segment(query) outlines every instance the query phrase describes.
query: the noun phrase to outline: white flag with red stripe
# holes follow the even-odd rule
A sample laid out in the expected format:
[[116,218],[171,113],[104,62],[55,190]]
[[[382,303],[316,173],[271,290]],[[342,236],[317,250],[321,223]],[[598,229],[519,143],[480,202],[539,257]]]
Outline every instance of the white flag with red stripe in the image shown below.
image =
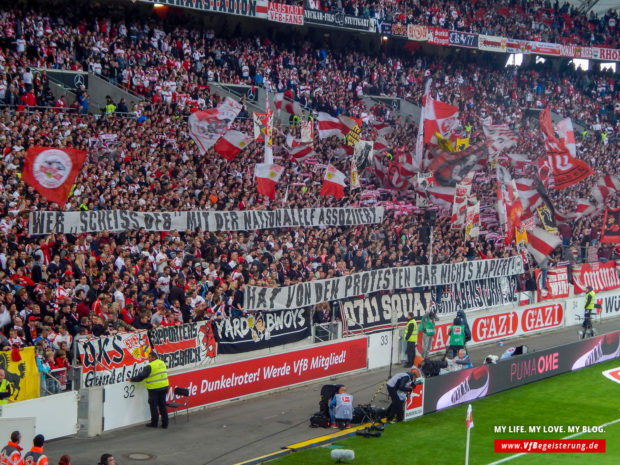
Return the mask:
[[597,180],[597,184],[605,187],[612,191],[620,190],[620,179],[613,175],[604,175]]
[[257,190],[259,194],[269,197],[273,200],[275,197],[276,185],[282,175],[284,168],[275,164],[262,163],[256,164],[255,171],[255,175],[257,186]]
[[299,144],[288,150],[289,155],[296,161],[299,162],[311,157],[315,157],[317,155],[313,148],[312,142],[308,144]]
[[427,198],[434,204],[442,207],[449,211],[454,200],[456,189],[455,187],[437,186],[431,186],[426,189]]
[[227,160],[232,161],[246,146],[252,142],[252,137],[236,130],[229,130],[218,140],[214,146],[214,151]]
[[241,104],[227,97],[216,109],[211,109],[204,111],[198,111],[191,114],[188,119],[189,132],[191,137],[196,143],[202,154],[206,153],[230,127],[242,108]]
[[429,94],[427,98],[428,103],[425,107],[424,112],[424,143],[438,144],[438,141],[434,134],[437,132],[446,138],[449,138],[452,132],[458,125],[459,110],[458,107],[454,106],[432,99]]
[[327,113],[323,112],[319,112],[317,120],[318,122],[319,139],[324,139],[332,136],[336,136],[340,138],[348,132],[348,128],[346,128],[340,119],[332,116]]
[[336,169],[333,165],[329,164],[326,169],[321,190],[319,194],[321,196],[332,196],[338,199],[342,198],[344,195],[345,180],[346,178],[345,174]]
[[528,242],[527,246],[528,250],[534,258],[537,263],[539,264],[543,263],[548,256],[559,246],[563,243],[561,239],[557,234],[551,234],[544,229],[536,226],[532,231],[527,231],[527,238]]

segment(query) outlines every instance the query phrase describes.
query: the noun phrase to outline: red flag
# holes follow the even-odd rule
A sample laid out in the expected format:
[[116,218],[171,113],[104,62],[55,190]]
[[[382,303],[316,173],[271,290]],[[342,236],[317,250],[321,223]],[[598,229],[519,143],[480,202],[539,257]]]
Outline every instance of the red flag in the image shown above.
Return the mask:
[[321,190],[319,194],[321,196],[327,196],[331,195],[338,199],[342,198],[344,194],[345,181],[346,175],[338,170],[331,164],[327,166]]
[[230,130],[223,135],[216,143],[214,146],[214,151],[229,161],[231,161],[252,141],[252,137],[235,130]]
[[284,168],[278,165],[272,164],[262,163],[260,164],[256,164],[255,170],[255,174],[257,185],[257,190],[260,195],[266,196],[272,199],[275,199],[275,192],[276,184],[279,180],[284,170]]
[[68,199],[72,187],[79,173],[86,158],[86,152],[80,150],[33,146],[27,152],[22,176],[22,180],[36,189],[46,199],[63,207]]
[[584,162],[576,158],[572,157],[568,151],[561,153],[549,153],[547,157],[553,172],[554,182],[555,189],[564,189],[579,182],[594,173],[592,169]]

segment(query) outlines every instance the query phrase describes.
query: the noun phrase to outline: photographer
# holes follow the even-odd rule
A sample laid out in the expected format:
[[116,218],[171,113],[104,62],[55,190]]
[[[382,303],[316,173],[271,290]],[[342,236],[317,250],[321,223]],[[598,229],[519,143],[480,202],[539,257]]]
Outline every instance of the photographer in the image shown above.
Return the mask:
[[439,320],[436,316],[435,309],[429,311],[423,316],[420,324],[422,332],[422,351],[421,355],[423,358],[427,358],[431,350],[433,337],[436,331],[435,324]]
[[416,381],[420,374],[419,370],[416,368],[412,368],[411,371],[403,373],[399,373],[395,375],[386,383],[388,392],[392,401],[386,413],[387,420],[392,423],[404,421],[404,413],[405,401],[412,391],[414,386],[422,381]]

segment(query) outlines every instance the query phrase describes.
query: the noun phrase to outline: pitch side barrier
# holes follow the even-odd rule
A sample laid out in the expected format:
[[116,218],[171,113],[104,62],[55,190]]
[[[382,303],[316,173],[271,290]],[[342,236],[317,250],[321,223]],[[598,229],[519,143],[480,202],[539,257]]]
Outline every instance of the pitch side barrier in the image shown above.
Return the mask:
[[557,375],[573,371],[620,357],[620,330],[607,334],[530,353],[500,361],[496,364],[488,364],[426,379],[422,390],[423,398],[423,415],[470,401]]

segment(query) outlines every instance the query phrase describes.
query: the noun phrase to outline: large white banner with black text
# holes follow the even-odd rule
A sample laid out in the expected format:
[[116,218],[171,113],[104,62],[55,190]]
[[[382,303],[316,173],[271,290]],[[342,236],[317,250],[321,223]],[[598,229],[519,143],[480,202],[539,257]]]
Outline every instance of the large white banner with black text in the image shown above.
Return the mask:
[[523,262],[519,255],[507,258],[471,261],[452,264],[423,265],[372,270],[335,278],[319,280],[288,286],[269,288],[246,286],[244,293],[244,307],[249,310],[267,310],[305,307],[328,301],[334,301],[356,297],[382,291],[440,286],[483,279],[488,279],[512,276],[523,273]]
[[113,232],[141,229],[149,231],[195,230],[210,231],[229,231],[252,230],[293,227],[346,226],[382,223],[384,215],[384,207],[364,207],[360,208],[319,208],[235,211],[194,211],[172,212],[143,212],[120,210],[107,210],[68,212],[52,211],[30,212],[29,217],[29,235],[42,235],[55,233],[64,234],[79,234],[91,232],[100,232],[105,230]]
[[392,327],[392,317],[395,316],[398,325],[405,325],[409,319],[407,315],[410,310],[418,321],[429,309],[433,309],[440,315],[447,315],[454,314],[458,310],[470,311],[493,308],[517,302],[517,276],[508,276],[499,278],[462,282],[448,286],[443,286],[417,291],[384,292],[361,298],[344,301],[341,306],[343,323],[346,331],[350,334],[365,333],[377,331],[383,331]]

